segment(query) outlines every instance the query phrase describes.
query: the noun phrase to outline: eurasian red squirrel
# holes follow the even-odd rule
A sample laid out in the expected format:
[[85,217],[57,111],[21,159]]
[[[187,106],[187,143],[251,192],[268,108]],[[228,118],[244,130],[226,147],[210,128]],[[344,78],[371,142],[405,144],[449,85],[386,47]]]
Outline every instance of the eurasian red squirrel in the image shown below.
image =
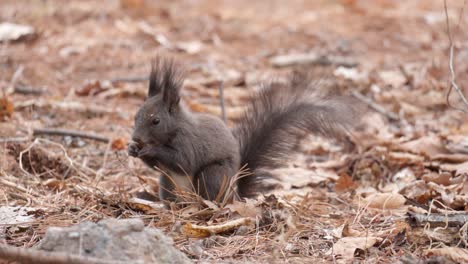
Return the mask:
[[223,185],[227,179],[231,179],[243,166],[249,171],[249,175],[237,179],[235,183],[239,197],[250,197],[262,190],[261,186],[265,179],[271,177],[267,170],[284,164],[286,158],[294,149],[296,138],[306,133],[313,133],[328,137],[338,137],[355,125],[359,117],[358,108],[349,97],[326,94],[319,95],[310,79],[302,75],[294,75],[287,84],[273,82],[266,85],[249,100],[245,113],[232,131],[221,119],[211,115],[200,113],[192,113],[181,104],[180,92],[183,82],[183,77],[173,60],[157,58],[153,61],[149,81],[148,97],[136,114],[134,130],[128,152],[130,156],[137,157],[149,166],[161,170],[159,195],[161,199],[167,201],[177,201],[177,190],[194,192],[207,200],[218,200],[225,195],[226,189]]

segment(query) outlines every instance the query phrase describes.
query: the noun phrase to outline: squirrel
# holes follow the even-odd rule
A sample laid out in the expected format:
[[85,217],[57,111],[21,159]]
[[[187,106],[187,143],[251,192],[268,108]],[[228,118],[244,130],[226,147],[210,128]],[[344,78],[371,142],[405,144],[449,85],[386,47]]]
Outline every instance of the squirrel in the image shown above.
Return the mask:
[[219,118],[209,114],[191,112],[182,103],[180,94],[184,79],[180,70],[173,59],[157,57],[152,62],[147,98],[135,116],[134,128],[128,150],[129,155],[140,159],[150,167],[161,171],[159,193],[161,200],[167,202],[178,201],[177,191],[186,191],[197,194],[205,199],[219,201],[226,197],[226,181],[234,178],[241,168],[246,168],[250,174],[237,178],[234,183],[239,198],[256,196],[264,187],[265,179],[273,177],[267,170],[284,164],[284,160],[294,149],[297,139],[305,134],[312,133],[327,137],[337,138],[346,134],[359,120],[359,109],[350,97],[327,94],[317,94],[316,85],[306,76],[298,74],[294,75],[287,84],[276,82],[268,83],[249,100],[245,112],[236,126],[232,130]]

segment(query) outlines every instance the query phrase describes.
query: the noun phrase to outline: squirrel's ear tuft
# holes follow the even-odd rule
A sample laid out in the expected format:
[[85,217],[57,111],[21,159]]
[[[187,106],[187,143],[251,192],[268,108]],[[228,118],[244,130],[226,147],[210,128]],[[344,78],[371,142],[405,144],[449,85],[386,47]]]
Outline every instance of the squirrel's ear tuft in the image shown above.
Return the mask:
[[167,106],[170,113],[177,109],[180,101],[180,92],[183,82],[183,77],[182,73],[178,68],[176,64],[173,60],[169,59],[164,61],[160,66],[160,71],[162,79],[163,95],[163,101]]
[[174,61],[172,59],[168,59],[157,57],[152,61],[151,74],[150,72],[149,82],[148,97],[152,97],[157,95],[163,92],[163,101],[171,107],[175,106],[179,102],[180,98],[179,94],[183,81],[182,75],[177,68]]

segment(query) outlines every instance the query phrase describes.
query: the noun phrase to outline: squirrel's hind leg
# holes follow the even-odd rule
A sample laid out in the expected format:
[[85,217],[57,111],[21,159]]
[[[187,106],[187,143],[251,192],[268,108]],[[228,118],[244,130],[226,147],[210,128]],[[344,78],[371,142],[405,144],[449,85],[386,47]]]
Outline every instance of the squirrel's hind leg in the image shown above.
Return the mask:
[[230,185],[230,180],[236,172],[236,168],[228,161],[218,161],[220,162],[215,162],[202,168],[195,176],[194,184],[196,192],[202,197],[207,200],[215,201],[223,201],[224,197],[231,186]]

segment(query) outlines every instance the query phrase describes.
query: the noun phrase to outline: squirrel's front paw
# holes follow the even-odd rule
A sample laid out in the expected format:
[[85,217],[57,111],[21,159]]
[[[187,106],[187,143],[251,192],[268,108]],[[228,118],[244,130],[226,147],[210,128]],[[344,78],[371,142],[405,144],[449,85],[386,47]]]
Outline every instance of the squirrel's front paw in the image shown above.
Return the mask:
[[144,147],[140,149],[139,149],[137,154],[136,157],[137,157],[144,161],[149,159],[152,158],[153,154],[153,149],[149,147]]
[[129,144],[128,149],[128,155],[133,157],[137,157],[139,156],[140,148],[139,144],[134,142],[133,142]]

